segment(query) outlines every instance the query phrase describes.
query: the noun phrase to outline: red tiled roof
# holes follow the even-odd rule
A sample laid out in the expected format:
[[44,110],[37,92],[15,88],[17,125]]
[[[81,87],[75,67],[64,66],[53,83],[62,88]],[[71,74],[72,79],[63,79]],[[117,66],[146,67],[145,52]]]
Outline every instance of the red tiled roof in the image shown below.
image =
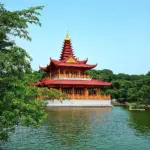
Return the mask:
[[[78,61],[74,63],[70,63],[56,60],[51,59],[51,62],[55,64],[57,66],[66,66],[75,67],[86,68],[91,69],[97,66],[97,64],[92,65],[86,64],[85,65],[85,61],[79,61],[78,63]],[[82,62],[82,63],[81,64],[81,62]]]
[[64,67],[62,66],[71,67],[75,67],[89,69],[95,68],[97,65],[97,64],[92,65],[86,64],[86,63],[88,59],[82,61],[76,60],[78,61],[73,63],[65,62],[65,60],[63,61],[55,60],[51,58],[50,57],[50,62],[51,60],[50,64],[45,67],[43,67],[39,66],[40,69],[44,71],[49,71],[50,68],[52,63],[56,66],[59,66]]
[[101,86],[110,86],[111,84],[112,83],[108,83],[103,81],[97,80],[92,80],[94,79],[90,80],[71,80],[67,79],[69,80],[65,79],[57,80],[53,80],[46,78],[42,80],[41,81],[34,84],[34,85],[38,86],[39,84],[39,86],[46,85],[44,86],[51,85],[86,85]]

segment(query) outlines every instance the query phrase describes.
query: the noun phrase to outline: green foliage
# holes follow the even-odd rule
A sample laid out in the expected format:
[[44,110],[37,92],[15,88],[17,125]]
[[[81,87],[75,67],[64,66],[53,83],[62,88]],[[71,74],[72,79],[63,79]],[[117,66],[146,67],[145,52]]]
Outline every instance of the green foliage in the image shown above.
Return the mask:
[[98,79],[108,81],[108,82],[112,80],[111,79],[113,78],[113,72],[111,70],[105,69],[103,70],[91,70],[87,71],[88,76],[89,75],[94,79]]
[[117,74],[112,74],[114,73],[110,70],[105,69],[103,70],[92,70],[88,71],[88,73],[92,78],[97,79],[98,79],[113,83],[111,87],[103,87],[101,92],[103,93],[101,94],[111,94],[112,99],[116,99],[120,102],[136,102],[142,104],[150,104],[150,71],[145,75],[130,75],[121,73]]
[[[8,35],[19,36],[17,37],[28,39],[26,40],[31,40],[31,38],[27,30],[28,29],[28,25],[31,24],[41,25],[41,24],[38,17],[36,17],[40,15],[41,14],[37,11],[43,9],[43,6],[31,7],[31,8],[18,11],[12,11],[14,12],[5,9],[3,4],[0,3],[0,35],[0,39],[2,39],[1,43],[2,42],[5,42],[2,40],[6,40],[5,43],[6,41],[10,42],[8,38]],[[5,45],[4,46],[5,48]]]
[[0,106],[0,131],[2,131],[0,135],[0,140],[6,140],[7,138],[7,134],[6,129],[13,128],[14,125],[22,124],[23,125],[31,125],[35,126],[42,123],[42,121],[46,116],[44,112],[44,103],[41,101],[36,101],[35,99],[37,95],[37,89],[33,87],[29,87],[27,83],[26,77],[26,73],[27,74],[31,73],[30,61],[31,59],[28,55],[25,50],[16,46],[11,46],[13,47],[10,47],[4,51],[0,51],[0,75],[1,73],[0,80],[0,99],[1,97]]
[[67,98],[65,94],[61,94],[58,90],[43,88],[32,87],[28,85],[28,82],[34,82],[39,80],[45,76],[45,73],[42,71],[32,71],[30,64],[32,59],[25,50],[15,45],[15,41],[10,40],[10,36],[15,36],[29,40],[32,40],[27,30],[29,24],[34,24],[41,25],[37,16],[41,14],[37,11],[42,9],[44,7],[40,6],[36,7],[32,7],[28,9],[17,11],[12,12],[5,9],[4,5],[0,4],[0,63],[0,143],[7,140],[9,132],[14,130],[15,125],[19,125],[32,126],[36,127],[40,125],[46,117],[45,109],[46,103],[41,100],[36,100],[40,95],[44,99],[58,99],[60,98],[65,99]]
[[150,76],[150,70],[147,74],[147,76]]
[[61,99],[59,98],[66,100],[64,99],[68,99],[68,98],[65,93],[61,93],[57,90],[52,88],[50,89],[49,90],[46,86],[45,88],[38,88],[37,93],[37,97],[41,97],[42,100],[50,100]]
[[14,11],[12,12],[5,9],[3,4],[0,3],[0,142],[7,140],[8,136],[8,132],[13,131],[14,125],[39,126],[46,117],[45,110],[44,111],[45,103],[35,100],[37,95],[37,88],[33,87],[29,87],[27,83],[28,75],[33,73],[30,64],[31,58],[24,49],[20,48],[21,47],[16,46],[15,41],[10,40],[10,37],[15,36],[29,40],[32,40],[27,30],[29,24],[36,24],[41,25],[37,16],[41,14],[37,11],[42,9],[44,7],[40,6],[36,7],[32,7],[28,9],[19,11]]
[[41,70],[37,71],[33,71],[30,73],[26,74],[26,79],[27,83],[33,83],[39,81],[43,78],[47,76],[47,73]]

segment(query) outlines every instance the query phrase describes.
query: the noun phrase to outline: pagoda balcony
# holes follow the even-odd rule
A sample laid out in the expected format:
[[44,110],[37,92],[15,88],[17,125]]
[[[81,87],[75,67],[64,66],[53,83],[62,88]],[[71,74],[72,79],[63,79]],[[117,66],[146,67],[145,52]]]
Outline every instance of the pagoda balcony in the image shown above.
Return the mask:
[[[111,96],[109,95],[90,95],[86,96],[82,94],[77,94],[71,95],[73,94],[67,94],[67,97],[73,100],[111,100]],[[39,96],[38,95],[37,99],[43,99],[43,97]]]
[[56,75],[58,76],[51,78],[54,79],[59,79],[57,80],[61,79],[65,79],[78,80],[91,80],[92,78],[88,75],[72,76],[74,75],[70,76],[72,75],[68,76],[63,74],[59,74],[61,75]]
[[81,100],[110,100],[111,99],[110,95],[97,95],[93,94],[91,95],[77,94],[73,94],[75,95],[71,94],[67,94],[67,95],[70,99]]

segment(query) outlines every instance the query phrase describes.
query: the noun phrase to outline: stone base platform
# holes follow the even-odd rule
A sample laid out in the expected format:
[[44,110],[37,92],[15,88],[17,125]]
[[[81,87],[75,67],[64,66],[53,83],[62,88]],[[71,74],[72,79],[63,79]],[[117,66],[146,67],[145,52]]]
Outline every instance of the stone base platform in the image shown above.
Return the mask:
[[68,107],[109,107],[113,106],[111,104],[111,100],[61,100],[63,101],[57,100],[47,100],[46,102],[48,103],[47,106],[52,107],[65,107],[63,106]]

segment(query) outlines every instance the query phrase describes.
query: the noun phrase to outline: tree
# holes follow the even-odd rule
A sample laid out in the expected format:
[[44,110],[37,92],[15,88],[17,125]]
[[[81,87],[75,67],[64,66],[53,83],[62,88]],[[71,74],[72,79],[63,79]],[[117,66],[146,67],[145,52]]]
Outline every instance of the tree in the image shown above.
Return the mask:
[[150,76],[150,71],[145,75]]
[[33,7],[19,11],[9,11],[5,9],[3,4],[0,4],[0,139],[0,143],[8,138],[8,132],[13,130],[15,125],[27,125],[27,126],[31,125],[36,126],[42,123],[46,116],[44,109],[45,104],[41,101],[35,100],[37,93],[37,89],[34,87],[29,87],[26,81],[26,74],[33,73],[30,64],[31,58],[24,49],[20,48],[21,47],[16,46],[15,41],[10,40],[10,36],[17,36],[24,39],[31,40],[31,38],[27,30],[29,24],[34,24],[41,25],[37,16],[41,14],[37,11],[43,9],[43,6]]
[[38,88],[37,91],[37,97],[40,97],[38,98],[42,97],[42,100],[52,100],[56,99],[61,100],[69,99],[66,95],[65,93],[61,93],[57,90],[52,88],[50,89],[49,90],[46,86],[45,88]]
[[105,69],[103,70],[90,70],[86,73],[91,76],[93,77],[91,78],[102,80],[108,81],[108,82],[112,81],[113,76],[113,72],[111,70]]
[[150,86],[144,85],[140,88],[140,89],[138,93],[138,99],[140,104],[150,104]]

